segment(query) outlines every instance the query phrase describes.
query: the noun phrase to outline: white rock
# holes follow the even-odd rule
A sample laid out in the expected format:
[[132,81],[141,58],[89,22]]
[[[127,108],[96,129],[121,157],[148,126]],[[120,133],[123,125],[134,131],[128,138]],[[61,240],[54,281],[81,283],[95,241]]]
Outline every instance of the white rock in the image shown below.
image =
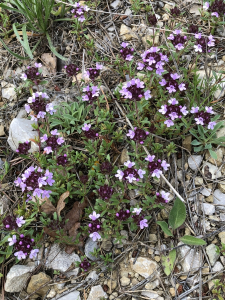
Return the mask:
[[7,209],[8,209],[10,203],[10,199],[5,195],[3,195],[0,200],[0,215],[4,214]]
[[[68,254],[63,250],[60,248],[59,244],[55,244],[51,247],[46,263],[46,268],[50,268],[64,272],[71,266],[71,264],[76,262],[77,261],[81,261],[78,255],[74,253],[70,254]],[[66,273],[66,276],[75,276],[78,274],[79,270],[79,268],[77,268],[73,270]]]
[[213,215],[215,212],[215,206],[211,204],[206,203],[202,203],[204,211],[206,215]]
[[1,82],[2,92],[2,98],[10,101],[15,100],[17,98],[15,90],[16,86],[12,84],[5,82],[7,81],[3,81]]
[[188,164],[191,169],[195,171],[200,165],[202,161],[203,157],[200,155],[193,155],[189,157],[188,160]]
[[207,197],[210,196],[212,189],[206,188],[204,188],[200,193],[205,196]]
[[20,292],[24,287],[31,272],[34,270],[35,266],[18,265],[14,265],[9,271],[6,278],[5,289],[6,292],[10,292],[11,293],[16,292]]
[[208,256],[210,262],[213,267],[214,265],[218,259],[220,255],[218,255],[220,254],[216,252],[217,249],[215,244],[211,244],[206,247],[206,252]]
[[[14,118],[10,124],[8,142],[12,150],[15,151],[18,149],[19,142],[23,143],[32,139],[38,138],[38,133],[36,130],[35,131],[31,125],[34,124],[34,121],[23,119]],[[35,152],[39,150],[39,148],[37,144],[33,142],[31,142],[31,149],[28,151],[31,153]]]
[[21,119],[27,118],[27,113],[25,109],[20,109],[20,110],[17,116],[15,117]]
[[78,291],[75,291],[71,292],[68,294],[62,297],[58,298],[58,300],[81,300],[80,296],[80,292]]
[[148,283],[145,285],[145,289],[150,290],[152,290],[159,286],[160,283],[158,279],[154,280],[156,281],[152,281]]
[[98,300],[107,299],[108,297],[108,296],[104,291],[101,285],[97,285],[92,287],[87,300]]
[[52,298],[55,297],[56,293],[57,292],[53,289],[52,288],[46,297],[48,298]]
[[218,272],[222,270],[223,270],[224,267],[223,266],[219,261],[217,261],[212,269],[213,272]]
[[132,14],[132,12],[130,8],[127,8],[125,11],[125,15],[129,15],[128,16]]
[[159,296],[157,292],[153,291],[144,291],[140,294],[143,296],[147,297],[151,299],[158,299]]
[[224,222],[225,220],[225,214],[224,213],[220,213],[220,220]]
[[[145,278],[149,277],[157,268],[158,266],[156,262],[145,257],[138,257],[135,263],[133,265],[135,258],[130,258],[130,263],[131,269],[139,274]],[[157,275],[157,272],[154,273]]]
[[93,271],[91,272],[90,272],[86,279],[89,280],[97,280],[99,277],[97,273],[95,272],[97,271]]
[[123,276],[120,280],[121,286],[126,286],[130,284],[130,278]]
[[128,41],[134,38],[137,38],[136,34],[127,26],[124,24],[122,24],[120,30],[120,35],[124,41],[125,40]]
[[222,176],[221,172],[219,171],[218,167],[217,167],[214,165],[208,162],[203,162],[203,166],[202,171],[206,178],[212,179],[216,179]]
[[119,0],[117,0],[113,2],[109,5],[114,9],[116,9],[120,7],[121,5],[121,1]]
[[223,193],[218,189],[216,190],[215,191],[213,195],[214,203],[215,204],[220,204],[224,206],[217,206],[217,208],[219,208],[221,210],[225,210],[225,194]]
[[98,259],[98,258],[92,255],[91,252],[94,252],[94,250],[99,248],[98,245],[98,244],[95,240],[95,242],[90,238],[89,237],[85,245],[85,254],[89,259],[93,261],[97,261]]
[[196,4],[192,6],[189,11],[190,13],[196,15],[196,16],[201,15],[200,11],[201,7],[201,5],[196,5]]
[[[190,272],[188,271],[194,270],[192,271],[197,271],[201,265],[200,255],[199,252],[195,251],[195,250],[190,248],[189,246],[185,245],[186,246],[179,247],[177,250],[179,261],[180,265],[181,265],[184,272]],[[183,244],[184,243],[180,242],[179,241],[178,246]],[[190,270],[190,269],[192,265],[192,269]]]

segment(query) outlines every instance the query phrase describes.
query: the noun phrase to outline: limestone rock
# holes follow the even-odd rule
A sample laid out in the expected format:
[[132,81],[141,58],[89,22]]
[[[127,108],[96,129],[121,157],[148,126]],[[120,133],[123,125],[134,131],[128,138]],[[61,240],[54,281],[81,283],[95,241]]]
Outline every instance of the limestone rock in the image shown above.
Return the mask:
[[151,291],[144,291],[140,294],[143,296],[147,297],[151,299],[158,299],[159,296],[157,292],[153,291],[149,290]]
[[213,267],[214,265],[218,259],[219,258],[219,254],[216,252],[216,248],[217,249],[215,244],[211,244],[206,247],[206,252],[208,256],[210,262]]
[[124,24],[122,24],[120,30],[120,36],[121,36],[123,40],[128,41],[134,38],[137,38],[136,34],[127,26]]
[[205,203],[201,204],[203,205],[203,208],[206,215],[213,215],[215,212],[215,206],[211,204]]
[[116,9],[120,7],[121,5],[121,1],[119,0],[117,0],[113,2],[109,5],[114,9]]
[[[33,129],[32,124],[34,124],[34,121],[23,119],[14,118],[10,124],[8,142],[12,150],[15,151],[18,149],[19,142],[25,143],[23,142],[28,141],[31,139],[34,139],[38,137],[38,133],[37,131]],[[39,148],[37,144],[33,142],[31,142],[31,149],[28,151],[31,153],[35,152],[39,150]]]
[[85,254],[89,259],[93,261],[97,261],[98,259],[98,258],[92,255],[91,252],[94,252],[94,249],[100,248],[98,246],[98,244],[95,240],[95,242],[90,238],[89,237],[85,245]]
[[6,292],[10,292],[11,293],[15,292],[19,292],[23,289],[30,274],[30,272],[32,272],[35,267],[35,266],[18,265],[14,265],[9,271],[6,278],[5,289]]
[[[73,262],[73,264],[77,261],[81,261],[78,255],[74,253],[70,254],[68,254],[63,250],[60,248],[59,244],[53,244],[51,248],[47,259],[46,266],[47,268],[51,268],[55,270],[60,270],[58,271],[64,272],[70,267]],[[66,273],[66,274],[68,277],[74,275],[75,277],[78,273],[79,272],[79,268],[77,268],[73,270]]]
[[209,179],[215,179],[221,177],[222,175],[218,168],[214,165],[208,162],[203,162],[203,166],[202,171],[205,177]]
[[10,202],[10,200],[7,196],[3,195],[0,200],[0,215],[4,214],[7,209],[8,209]]
[[200,10],[202,7],[203,6],[195,4],[193,5],[192,6],[189,11],[190,13],[196,15],[194,16],[198,16],[201,15]]
[[91,272],[90,272],[86,279],[89,280],[97,280],[99,277],[97,273],[95,272],[97,271],[93,271]]
[[108,296],[104,291],[101,285],[97,285],[92,287],[88,297],[87,300],[98,300],[107,299],[108,297]]
[[189,157],[188,160],[188,164],[191,169],[195,171],[200,165],[202,161],[203,157],[200,155],[193,155]]
[[224,206],[217,206],[217,208],[219,208],[221,210],[225,210],[225,194],[223,193],[218,189],[216,191],[215,189],[213,196],[214,204],[220,204]]
[[4,126],[2,125],[0,125],[0,136],[4,136],[5,134],[4,130]]
[[212,269],[213,272],[218,272],[224,269],[223,265],[218,261],[217,261]]
[[219,190],[223,193],[225,193],[225,181],[220,181],[218,184],[218,186]]
[[124,286],[122,287],[129,285],[130,283],[130,278],[123,276],[120,280],[121,286]]
[[[131,269],[135,272],[136,272],[145,278],[149,277],[153,272],[157,269],[158,265],[156,262],[145,257],[138,257],[134,265],[133,263],[135,258],[130,258],[130,263]],[[157,274],[156,271],[155,274]]]
[[46,285],[40,289],[38,288],[45,284],[51,280],[51,277],[42,272],[41,272],[36,275],[34,275],[32,276],[27,288],[27,293],[30,294],[36,291],[35,294],[30,297],[30,299],[35,299],[39,297],[39,296],[44,297],[48,291],[50,286]]
[[[201,265],[200,256],[199,252],[195,251],[195,250],[190,248],[189,246],[185,245],[186,246],[179,247],[177,250],[179,261],[180,265],[181,265],[184,272],[189,272],[191,268],[192,265],[192,271],[197,271],[198,269]],[[178,246],[183,244],[184,243],[180,242],[179,241]]]
[[221,232],[218,234],[218,235],[221,241],[221,243],[225,244],[225,231]]
[[80,296],[80,292],[78,291],[75,291],[71,292],[68,294],[64,296],[59,298],[59,300],[81,300]]
[[16,87],[16,86],[12,84],[5,81],[1,81],[2,93],[2,98],[10,101],[15,100],[16,100],[17,96],[15,91]]

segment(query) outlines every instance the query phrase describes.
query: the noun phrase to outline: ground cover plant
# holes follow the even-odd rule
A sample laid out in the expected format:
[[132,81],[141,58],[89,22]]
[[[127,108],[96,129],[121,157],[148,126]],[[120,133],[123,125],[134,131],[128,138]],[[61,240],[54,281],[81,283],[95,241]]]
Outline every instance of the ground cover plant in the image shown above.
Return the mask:
[[221,0],[187,2],[139,1],[104,1],[6,0],[0,3],[1,102],[0,147],[0,230],[1,234],[0,251],[2,297],[23,299],[72,297],[76,299],[192,299],[224,299],[224,248],[225,240],[224,219],[225,192],[224,173],[225,136],[224,109],[224,26],[225,2]]

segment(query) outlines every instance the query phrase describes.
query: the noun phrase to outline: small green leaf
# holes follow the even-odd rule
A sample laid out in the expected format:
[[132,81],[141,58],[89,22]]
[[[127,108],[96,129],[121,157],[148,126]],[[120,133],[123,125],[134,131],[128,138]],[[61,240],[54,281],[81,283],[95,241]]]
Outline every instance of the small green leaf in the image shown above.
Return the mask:
[[209,152],[211,156],[213,159],[217,159],[217,155],[215,151],[209,149]]
[[197,141],[198,140],[194,140],[190,143],[195,146],[201,145],[201,142]]
[[157,223],[161,228],[165,234],[169,236],[173,236],[173,235],[170,230],[169,231],[168,224],[164,221],[158,221]]
[[195,246],[202,245],[206,245],[206,243],[203,239],[197,238],[193,236],[186,235],[181,238],[180,239],[184,244],[191,245],[197,245]]
[[176,251],[175,249],[171,251],[170,251],[168,256],[162,256],[161,260],[164,271],[167,276],[169,276],[173,269],[175,260],[176,260]]
[[169,215],[169,221],[168,219],[169,224],[172,228],[174,230],[179,227],[183,224],[186,218],[186,211],[185,204],[178,198],[175,199],[174,205]]

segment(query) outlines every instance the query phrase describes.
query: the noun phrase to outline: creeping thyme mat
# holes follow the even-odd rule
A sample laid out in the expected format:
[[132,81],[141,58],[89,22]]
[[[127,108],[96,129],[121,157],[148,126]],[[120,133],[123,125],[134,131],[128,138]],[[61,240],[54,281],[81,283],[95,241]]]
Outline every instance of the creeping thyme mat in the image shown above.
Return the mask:
[[111,1],[33,0],[4,0],[0,5],[0,75],[1,83],[0,106],[0,274],[2,299],[59,299],[63,300],[142,299],[168,300],[173,299],[225,299],[225,211],[224,151],[225,147],[224,97],[225,79],[224,28],[225,0],[197,1]]

